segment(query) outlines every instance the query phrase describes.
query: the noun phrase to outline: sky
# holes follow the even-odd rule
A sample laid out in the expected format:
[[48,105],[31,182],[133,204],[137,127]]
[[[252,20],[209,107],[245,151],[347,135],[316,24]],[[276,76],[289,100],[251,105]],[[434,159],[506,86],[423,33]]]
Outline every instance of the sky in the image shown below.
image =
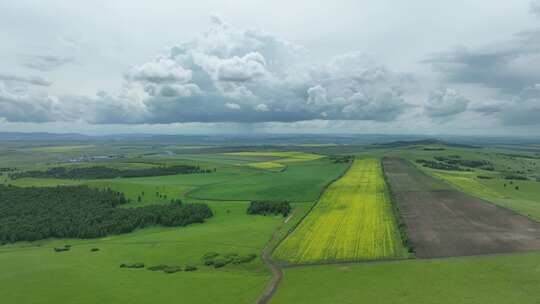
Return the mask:
[[119,0],[73,1],[2,0],[0,7],[0,131],[102,134],[135,133],[191,134],[206,133],[375,133],[538,136],[540,132],[540,0],[371,1],[359,0],[324,1],[315,0],[283,1],[235,0],[157,1]]

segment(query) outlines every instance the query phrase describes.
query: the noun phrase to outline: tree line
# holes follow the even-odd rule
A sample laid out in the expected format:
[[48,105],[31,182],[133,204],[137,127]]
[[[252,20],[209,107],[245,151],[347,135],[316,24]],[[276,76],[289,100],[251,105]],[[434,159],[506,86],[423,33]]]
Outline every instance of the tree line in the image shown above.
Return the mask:
[[185,165],[176,165],[174,166],[165,166],[136,169],[121,169],[103,166],[81,167],[70,168],[64,167],[54,167],[44,171],[26,171],[10,173],[9,176],[11,179],[26,178],[48,178],[71,179],[107,179],[123,177],[125,178],[134,177],[145,177],[183,174],[206,173],[214,172],[216,170],[204,169],[199,166]]
[[485,170],[493,171],[494,169],[493,164],[490,162],[486,160],[473,160],[463,159],[458,155],[451,155],[447,157],[441,156],[436,156],[434,157],[437,161],[444,162],[448,164],[462,166],[472,168],[477,168]]
[[251,201],[250,205],[247,210],[247,214],[256,214],[263,215],[276,214],[281,214],[285,217],[289,214],[292,208],[288,201]]
[[53,237],[58,238],[92,238],[101,237],[112,234],[127,233],[139,228],[155,225],[168,226],[185,226],[192,223],[202,223],[206,219],[213,216],[211,209],[205,204],[184,204],[177,200],[173,203],[164,205],[154,205],[136,208],[119,208],[128,201],[122,193],[112,191],[108,189],[102,190],[90,188],[86,186],[30,187],[24,188],[0,185],[0,243],[4,244],[18,241],[31,241]]

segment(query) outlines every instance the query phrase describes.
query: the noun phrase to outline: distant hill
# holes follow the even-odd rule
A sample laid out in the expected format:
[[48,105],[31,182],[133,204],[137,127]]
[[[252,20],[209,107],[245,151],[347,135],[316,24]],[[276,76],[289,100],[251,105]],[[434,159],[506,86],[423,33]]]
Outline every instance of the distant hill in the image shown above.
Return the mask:
[[0,132],[0,142],[26,143],[51,145],[61,143],[99,143],[168,144],[201,145],[236,146],[287,146],[307,144],[330,144],[345,145],[374,144],[389,147],[398,147],[414,145],[430,145],[443,144],[449,146],[471,148],[482,145],[515,145],[540,144],[540,138],[524,137],[500,137],[478,136],[448,136],[442,135],[435,138],[424,135],[372,134],[271,134],[259,133],[237,134],[179,134],[175,135],[157,134],[126,134],[104,135],[86,135],[75,133],[54,133],[36,132],[32,133],[18,132]]
[[402,141],[398,141],[383,143],[376,144],[375,146],[380,147],[386,147],[391,148],[404,147],[420,145],[439,145],[453,147],[470,148],[475,149],[480,147],[467,144],[457,143],[446,142],[441,140],[435,139],[422,139],[424,140]]

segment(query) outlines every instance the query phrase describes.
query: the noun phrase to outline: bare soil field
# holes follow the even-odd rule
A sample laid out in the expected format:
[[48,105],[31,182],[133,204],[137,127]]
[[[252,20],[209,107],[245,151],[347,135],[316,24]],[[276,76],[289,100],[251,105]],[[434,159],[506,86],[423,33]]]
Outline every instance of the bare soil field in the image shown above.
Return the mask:
[[408,236],[418,258],[428,258],[533,251],[540,250],[540,224],[526,217],[471,196],[454,189],[450,186],[422,172],[405,160],[396,158],[385,158],[383,162],[384,170],[391,190],[407,228]]

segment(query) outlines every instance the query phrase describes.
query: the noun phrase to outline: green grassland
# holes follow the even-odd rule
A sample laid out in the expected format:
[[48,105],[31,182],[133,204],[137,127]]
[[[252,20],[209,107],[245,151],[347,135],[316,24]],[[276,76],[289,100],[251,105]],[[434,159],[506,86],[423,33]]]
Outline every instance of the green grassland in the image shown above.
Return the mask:
[[[225,253],[233,252],[243,254],[255,253],[259,256],[261,251],[273,232],[284,219],[279,216],[251,216],[246,214],[247,202],[215,202],[209,204],[216,215],[205,224],[197,224],[182,228],[147,228],[128,234],[89,240],[47,240],[30,243],[21,243],[0,246],[0,264],[2,270],[0,274],[0,296],[4,303],[163,303],[172,301],[186,303],[249,303],[254,301],[261,292],[270,277],[270,273],[259,258],[247,264],[226,266],[219,269],[202,265],[201,255],[211,251]],[[140,269],[122,269],[118,266],[124,262],[141,262],[149,266],[163,264],[184,266],[189,264],[198,266],[198,271],[168,274]],[[73,246],[69,252],[54,253],[53,247],[69,244]],[[304,204],[294,205],[302,210],[293,213],[294,217],[300,217],[307,208]],[[99,252],[90,252],[90,248],[100,248]]]
[[[125,234],[96,239],[43,240],[30,243],[23,242],[0,246],[0,283],[3,287],[0,291],[0,297],[7,303],[158,303],[174,301],[188,303],[251,303],[258,297],[271,277],[271,273],[259,257],[275,231],[277,236],[269,246],[273,247],[310,209],[312,201],[292,203],[293,209],[290,217],[246,215],[246,210],[250,199],[272,199],[278,194],[282,197],[295,197],[292,192],[301,191],[295,198],[316,197],[328,181],[342,173],[346,166],[333,164],[326,160],[303,161],[291,165],[291,170],[284,174],[252,169],[224,161],[213,162],[211,156],[205,159],[193,160],[180,157],[138,157],[107,162],[70,164],[50,163],[40,160],[34,164],[19,162],[20,168],[32,170],[60,166],[107,166],[125,169],[184,163],[201,165],[206,168],[217,168],[216,172],[204,174],[183,174],[167,176],[86,180],[23,178],[6,182],[18,186],[48,186],[84,184],[98,188],[107,188],[124,193],[132,202],[123,207],[136,207],[153,204],[162,204],[179,197],[186,202],[204,202],[209,204],[215,216],[204,223],[178,228],[151,227]],[[218,269],[203,265],[202,256],[211,251],[220,253],[257,254],[257,259],[247,264],[229,265]],[[118,266],[126,262],[141,262],[148,266],[163,264],[184,266],[193,265],[198,266],[198,271],[169,274],[141,269],[123,269]],[[208,187],[212,191],[224,191],[227,195],[217,201],[192,197],[191,192],[206,193]],[[73,245],[70,251],[58,253],[52,249],[66,244]],[[40,150],[39,154],[57,154],[60,150],[47,147],[45,151]],[[306,179],[306,174],[317,174],[316,178]],[[90,248],[100,248],[98,252],[91,252]]]
[[380,162],[376,159],[356,160],[344,176],[328,187],[312,211],[300,224],[279,246],[274,253],[275,259],[296,263],[307,263],[331,261],[341,261],[385,259],[405,256],[405,250],[402,244],[392,209],[387,188],[384,180]]
[[[204,163],[205,167],[217,168],[216,172],[205,174],[183,174],[167,176],[131,178],[119,178],[104,180],[82,180],[22,178],[15,180],[8,180],[7,183],[17,186],[48,186],[82,184],[124,192],[126,196],[134,201],[141,195],[141,203],[146,204],[157,202],[169,201],[173,198],[185,198],[201,200],[229,200],[233,201],[244,200],[274,200],[305,201],[310,202],[315,200],[325,185],[343,172],[347,164],[335,164],[327,159],[318,159],[311,161],[305,161],[290,163],[287,170],[280,172],[272,172],[265,170],[257,170],[235,165],[217,164],[213,167],[210,163]],[[165,200],[156,196],[156,192],[168,196]],[[142,196],[143,190],[146,194]]]
[[366,303],[389,304],[393,303],[438,304],[471,304],[490,303],[497,304],[520,303],[537,303],[540,298],[540,253],[529,254],[458,258],[434,260],[411,260],[391,262],[295,267],[285,269],[283,281],[271,303]]
[[222,183],[212,184],[197,188],[188,194],[189,197],[201,199],[216,200],[286,200],[298,202],[303,201],[312,201],[316,200],[324,186],[341,174],[346,168],[347,164],[336,164],[327,159],[319,159],[311,161],[296,162],[288,164],[287,170],[280,172],[270,172],[263,170],[249,170],[250,174],[236,177]]
[[[397,231],[379,162],[373,159],[387,155],[405,157],[428,173],[462,190],[540,221],[540,183],[534,180],[540,173],[538,153],[500,148],[468,148],[438,144],[391,147],[311,144],[289,152],[267,151],[268,147],[250,150],[217,148],[198,146],[139,144],[94,144],[64,143],[60,146],[48,145],[25,146],[9,145],[0,146],[0,161],[4,167],[16,167],[23,170],[40,170],[56,166],[109,166],[121,169],[136,169],[161,165],[190,164],[217,170],[207,174],[183,174],[167,176],[89,180],[23,178],[9,181],[5,172],[0,181],[19,186],[49,186],[84,184],[98,188],[107,188],[124,193],[132,202],[122,207],[135,207],[166,203],[178,197],[185,202],[203,202],[209,204],[215,215],[205,223],[175,228],[153,227],[98,239],[50,239],[29,243],[23,242],[0,246],[0,298],[3,303],[253,303],[263,291],[272,274],[260,257],[264,247],[275,249],[274,256],[281,262],[321,262],[379,259],[407,257]],[[540,253],[429,260],[410,260],[317,266],[304,265],[285,268],[284,277],[271,303],[457,303],[538,303],[540,279]],[[415,160],[451,155],[472,160],[488,160],[494,164],[494,171],[475,169],[469,172],[436,170],[420,166]],[[293,208],[290,217],[246,215],[249,200],[289,200]],[[215,268],[203,265],[202,256],[209,251],[223,253],[258,254],[251,263]],[[141,262],[149,266],[163,264],[198,267],[198,271],[169,274],[141,269],[123,269],[118,266],[126,262]],[[318,203],[314,204],[327,184],[344,173],[350,164],[336,164],[323,155],[313,153],[354,154],[361,158],[345,176],[327,188]],[[70,163],[70,158],[82,156],[123,155],[107,161]],[[528,177],[529,181],[508,181],[502,177],[519,171]],[[70,251],[57,253],[52,249],[67,244],[74,246]],[[525,157],[514,157],[518,152]]]

